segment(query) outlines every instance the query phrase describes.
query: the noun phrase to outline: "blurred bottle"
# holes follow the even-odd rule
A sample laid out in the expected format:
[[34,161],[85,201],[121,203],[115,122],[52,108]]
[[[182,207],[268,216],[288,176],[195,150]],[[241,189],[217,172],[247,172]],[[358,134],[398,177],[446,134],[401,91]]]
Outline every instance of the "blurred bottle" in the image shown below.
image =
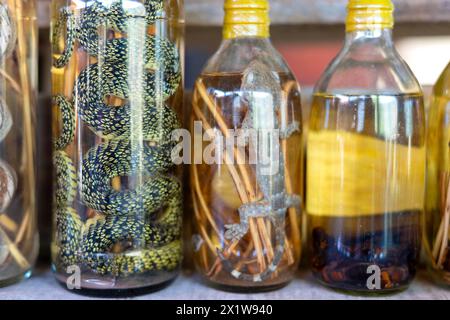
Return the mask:
[[449,286],[450,282],[450,179],[450,63],[443,72],[438,81],[434,87],[432,103],[429,111],[427,145],[427,191],[426,202],[425,247],[428,260],[428,267],[434,279],[439,283]]

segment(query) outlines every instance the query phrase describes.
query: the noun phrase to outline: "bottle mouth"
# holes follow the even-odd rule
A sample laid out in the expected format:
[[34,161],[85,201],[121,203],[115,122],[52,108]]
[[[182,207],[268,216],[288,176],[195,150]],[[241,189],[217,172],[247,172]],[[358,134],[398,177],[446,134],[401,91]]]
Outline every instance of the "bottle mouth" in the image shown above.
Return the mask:
[[348,32],[368,30],[385,29],[385,28],[392,29],[394,25],[394,17],[393,19],[394,6],[391,0],[349,0],[347,10],[346,31]]
[[224,23],[224,38],[228,39],[232,38],[253,36],[258,37],[269,37],[269,27],[270,23],[269,14],[269,4],[268,0],[225,0],[224,8],[225,12]]

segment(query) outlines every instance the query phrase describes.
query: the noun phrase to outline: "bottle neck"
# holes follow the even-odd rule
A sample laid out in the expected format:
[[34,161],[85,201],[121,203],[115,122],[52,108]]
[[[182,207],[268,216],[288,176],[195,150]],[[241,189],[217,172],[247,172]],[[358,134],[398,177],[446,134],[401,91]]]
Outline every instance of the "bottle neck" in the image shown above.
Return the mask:
[[362,44],[369,42],[373,45],[378,45],[389,48],[394,46],[393,45],[392,28],[382,28],[384,29],[378,28],[379,29],[374,28],[374,29],[361,30],[347,31],[345,39],[345,46],[347,47],[355,45]]
[[[251,50],[256,51],[265,51],[270,48],[270,49],[274,48],[271,41],[269,37],[249,36],[241,36],[243,37],[224,38],[221,44],[221,48],[226,48],[232,46],[238,50],[247,51]],[[242,47],[243,48],[239,48],[239,46]]]
[[267,0],[225,0],[225,12],[223,34],[223,38],[227,40],[239,38],[270,38],[270,30],[269,8]]

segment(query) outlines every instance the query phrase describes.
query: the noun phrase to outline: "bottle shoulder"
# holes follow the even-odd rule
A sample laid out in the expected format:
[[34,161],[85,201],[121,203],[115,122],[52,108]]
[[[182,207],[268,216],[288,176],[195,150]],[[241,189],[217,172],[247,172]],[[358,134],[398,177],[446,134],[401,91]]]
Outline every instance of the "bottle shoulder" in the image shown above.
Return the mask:
[[210,60],[197,80],[194,93],[194,105],[198,102],[198,106],[213,105],[220,110],[223,117],[230,127],[239,127],[243,116],[246,112],[250,103],[263,107],[271,105],[275,108],[285,106],[291,116],[293,115],[301,122],[301,93],[299,84],[281,56],[270,43],[252,42],[243,41],[245,44],[239,46],[237,42],[231,43],[224,43],[219,50]]
[[315,92],[334,94],[383,94],[395,95],[402,94],[417,94],[422,92],[421,86],[409,67],[396,50],[394,46],[385,46],[371,43],[370,42],[351,45],[346,45],[328,67],[321,77],[316,86]]
[[257,61],[266,66],[267,68],[276,73],[280,73],[291,74],[291,71],[281,55],[273,46],[269,39],[261,38],[237,38],[223,41],[220,47],[208,61],[203,70],[202,74],[233,73],[243,73],[251,63]]

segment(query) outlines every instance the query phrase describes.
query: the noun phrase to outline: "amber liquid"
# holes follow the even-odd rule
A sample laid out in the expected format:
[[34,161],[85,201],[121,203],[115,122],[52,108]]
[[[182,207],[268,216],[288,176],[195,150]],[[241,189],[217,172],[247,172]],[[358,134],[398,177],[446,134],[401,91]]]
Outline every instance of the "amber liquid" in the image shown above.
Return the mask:
[[[203,161],[199,164],[192,164],[190,173],[192,198],[195,214],[194,229],[195,237],[201,236],[201,241],[194,241],[194,259],[198,271],[211,283],[225,289],[238,290],[271,289],[284,284],[291,280],[299,262],[301,241],[300,228],[300,211],[292,208],[287,210],[286,215],[285,237],[286,241],[284,255],[275,272],[266,281],[252,282],[235,279],[224,267],[217,253],[217,248],[226,254],[233,266],[241,272],[254,275],[260,273],[271,263],[275,248],[275,228],[267,218],[251,218],[249,231],[238,243],[224,238],[225,225],[240,223],[238,208],[243,204],[243,200],[257,200],[261,197],[253,167],[247,164],[242,166],[222,164],[207,164]],[[202,121],[203,130],[211,128],[223,131],[224,125],[229,129],[240,129],[249,107],[240,99],[243,74],[203,74],[198,81],[193,100],[193,121]],[[302,196],[302,132],[296,132],[280,144],[285,160],[286,192]],[[289,75],[279,74],[283,91],[285,112],[288,123],[295,120],[302,124],[300,95],[296,81]],[[206,150],[208,143],[204,142],[200,150],[194,149],[195,154]],[[248,157],[248,146],[243,153]],[[201,139],[198,133],[194,138]]]
[[[421,241],[421,223],[425,150],[424,145],[424,117],[422,96],[418,95],[352,96],[341,95],[333,96],[318,95],[314,97],[310,126],[310,134],[325,132],[348,132],[349,136],[380,147],[388,164],[380,167],[376,152],[365,152],[367,145],[355,144],[352,149],[342,148],[338,159],[332,158],[327,160],[338,164],[330,177],[324,175],[325,169],[309,172],[317,159],[312,156],[313,146],[308,144],[307,181],[308,240],[313,274],[321,282],[333,288],[370,294],[388,292],[405,288],[414,277],[419,257]],[[416,185],[415,194],[405,194],[405,185]],[[402,153],[410,155],[405,157],[408,161],[399,162]],[[324,188],[311,190],[312,182]],[[335,145],[345,144],[344,140],[336,139]],[[374,278],[368,278],[375,274],[379,281],[378,285]],[[326,177],[336,181],[320,181]],[[314,209],[310,208],[310,201],[315,203]],[[350,165],[346,166],[346,161],[355,161]],[[401,173],[400,167],[404,168],[406,173]],[[366,165],[363,170],[357,167]],[[361,198],[368,199],[364,204]],[[328,156],[324,151],[323,158]],[[358,212],[358,208],[365,211]],[[409,200],[414,198],[418,201]]]

